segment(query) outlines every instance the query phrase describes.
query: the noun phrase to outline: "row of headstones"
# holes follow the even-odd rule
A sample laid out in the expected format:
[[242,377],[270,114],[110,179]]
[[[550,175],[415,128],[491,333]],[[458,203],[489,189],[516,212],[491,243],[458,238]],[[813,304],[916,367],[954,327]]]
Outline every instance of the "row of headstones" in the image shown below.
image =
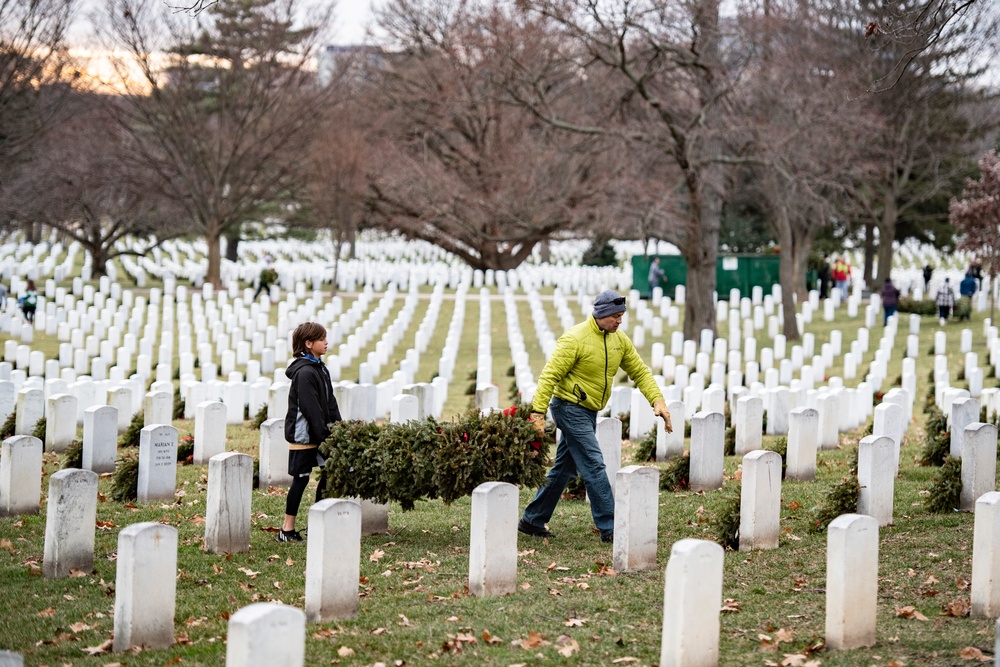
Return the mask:
[[[361,525],[361,509],[354,501],[327,499],[310,508],[306,577],[305,611],[270,605],[253,605],[232,615],[226,660],[258,660],[265,654],[285,664],[301,664],[306,619],[318,623],[357,615]],[[176,579],[177,529],[154,522],[125,527],[119,535],[115,610],[114,651],[124,651],[135,645],[159,649],[173,644],[175,586],[161,584]],[[712,542],[684,538],[673,545],[666,569],[661,664],[718,665],[719,610],[722,596],[723,548]],[[835,650],[872,646],[876,639],[878,528],[883,522],[865,512],[864,498],[857,513],[837,517],[828,528],[826,625],[826,646]],[[512,484],[489,482],[473,491],[470,531],[469,590],[475,596],[509,595],[516,590],[518,491]],[[94,524],[96,517],[96,474],[68,469],[55,474],[50,483],[44,574],[65,577],[71,569],[92,570]],[[617,473],[614,568],[623,572],[656,568],[657,515],[646,510],[658,500],[658,470],[632,465]],[[206,548],[216,553],[242,551],[249,547],[249,500],[251,465],[248,456],[232,453],[215,457],[210,464]],[[777,547],[781,459],[775,452],[755,451],[745,457],[740,550]],[[1000,585],[990,575],[1000,564],[1000,493],[990,492],[978,498],[974,535],[972,590],[972,616],[993,617],[1000,615]],[[867,438],[859,465],[893,451],[887,438]],[[246,499],[226,520],[214,515],[220,486],[231,503],[234,496]],[[224,526],[239,542],[223,544],[213,532],[214,526]]]
[[[242,420],[242,407],[236,404],[242,402],[245,406],[246,402],[245,399],[241,400],[241,396],[245,395],[246,387],[241,387],[245,390],[243,392],[235,391],[231,392],[235,397],[233,401],[227,400],[227,404],[231,402],[234,404],[230,408],[230,422],[234,423]],[[454,364],[454,359],[457,354],[457,345],[450,345],[451,352],[442,359],[442,363],[439,364],[439,370],[444,372],[442,374],[447,376],[451,374],[451,370]],[[422,324],[421,331],[424,333],[423,340],[420,340],[420,335],[418,331],[418,347],[426,348],[427,342],[429,339],[429,332],[433,330],[434,318],[428,316]],[[412,374],[416,369],[417,360],[413,358],[413,354],[414,350],[409,350],[407,357],[403,364],[404,368],[408,362],[414,366],[410,371],[410,375],[412,380]],[[207,361],[203,366],[203,379],[207,379],[208,376],[214,376],[212,372],[214,365]],[[191,379],[184,375],[182,380],[182,384],[187,385],[193,384],[193,375]],[[386,395],[386,400],[379,402],[384,405],[387,404],[387,399],[398,392],[398,388]],[[250,388],[252,395],[256,389],[264,390],[256,384],[263,384],[263,382],[252,384]],[[163,369],[158,367],[158,375],[165,375],[169,377],[169,367],[166,373],[159,373]],[[340,374],[339,361],[335,369],[337,374]],[[443,394],[444,387],[437,387],[438,391]],[[227,383],[227,395],[232,383]],[[248,368],[252,368],[254,363],[252,361]],[[364,373],[364,364],[362,364],[362,376]],[[388,409],[384,408],[382,412],[387,413]],[[443,397],[441,397],[439,402],[443,404]],[[251,405],[255,412],[257,406]],[[331,357],[330,361],[336,361],[336,359]],[[54,364],[55,360],[50,360],[50,363]],[[197,403],[201,401],[193,401],[189,403]],[[462,315],[461,311],[455,315]],[[258,399],[257,403],[261,403],[261,399]],[[184,361],[182,357],[182,366],[184,365]],[[281,371],[276,372],[276,377]],[[18,349],[24,350],[24,346]],[[240,389],[240,387],[236,387],[233,389]],[[185,385],[185,394],[187,389]],[[255,393],[264,393],[261,391]],[[190,411],[190,407],[187,409]],[[250,379],[248,375],[248,380]],[[162,357],[162,349],[161,354]]]

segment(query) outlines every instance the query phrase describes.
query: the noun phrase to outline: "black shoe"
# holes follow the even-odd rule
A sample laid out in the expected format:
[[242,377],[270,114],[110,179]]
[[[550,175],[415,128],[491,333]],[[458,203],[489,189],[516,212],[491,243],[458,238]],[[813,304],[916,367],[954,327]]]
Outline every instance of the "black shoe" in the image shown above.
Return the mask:
[[305,540],[297,530],[286,531],[282,529],[278,533],[276,538],[278,542],[301,542]]
[[602,542],[607,543],[612,543],[614,540],[614,532],[612,531],[601,533],[600,538]]
[[544,527],[539,527],[527,522],[523,519],[521,519],[518,524],[517,529],[520,532],[533,537],[550,538],[554,538],[556,535]]

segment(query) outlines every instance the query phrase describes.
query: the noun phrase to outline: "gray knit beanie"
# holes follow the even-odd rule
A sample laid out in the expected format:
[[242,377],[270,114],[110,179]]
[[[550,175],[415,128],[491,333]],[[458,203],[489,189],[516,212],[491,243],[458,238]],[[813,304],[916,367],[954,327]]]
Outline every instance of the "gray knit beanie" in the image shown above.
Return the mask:
[[595,298],[593,306],[593,316],[597,319],[603,318],[614,314],[626,312],[626,299],[614,290],[605,290]]

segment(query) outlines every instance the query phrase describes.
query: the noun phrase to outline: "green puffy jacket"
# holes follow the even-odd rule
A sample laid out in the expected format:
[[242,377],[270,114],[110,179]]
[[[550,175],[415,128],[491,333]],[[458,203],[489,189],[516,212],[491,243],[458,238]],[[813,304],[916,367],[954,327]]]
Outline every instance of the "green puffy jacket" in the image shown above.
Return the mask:
[[602,410],[610,399],[614,376],[621,367],[651,403],[663,397],[650,370],[641,359],[628,336],[622,331],[610,333],[601,330],[592,316],[569,329],[559,338],[556,348],[541,372],[532,405],[532,412],[545,414],[552,395],[595,411]]

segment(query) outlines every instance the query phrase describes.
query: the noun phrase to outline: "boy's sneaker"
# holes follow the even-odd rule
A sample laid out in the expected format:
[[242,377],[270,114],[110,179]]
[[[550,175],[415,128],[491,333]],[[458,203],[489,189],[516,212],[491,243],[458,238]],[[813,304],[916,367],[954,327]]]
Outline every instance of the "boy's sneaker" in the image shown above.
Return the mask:
[[302,542],[304,539],[300,533],[296,530],[286,531],[282,529],[278,533],[276,538],[278,542]]

